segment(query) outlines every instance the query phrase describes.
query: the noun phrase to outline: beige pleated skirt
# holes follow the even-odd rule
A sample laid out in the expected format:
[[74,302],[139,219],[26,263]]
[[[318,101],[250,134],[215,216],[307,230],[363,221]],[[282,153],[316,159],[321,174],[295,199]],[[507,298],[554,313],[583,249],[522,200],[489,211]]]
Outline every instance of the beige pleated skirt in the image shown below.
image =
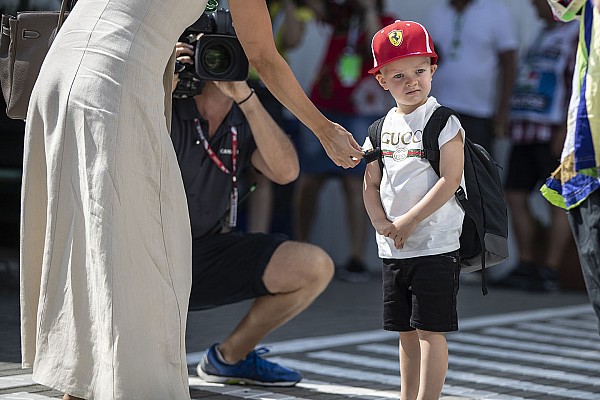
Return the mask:
[[168,130],[170,122],[168,116],[172,70],[174,44],[183,30],[200,16],[207,0],[79,0],[51,47],[35,87],[27,115],[22,196],[21,259],[22,354],[24,367],[33,366],[34,381],[85,399],[142,399],[146,400],[189,399],[185,346],[185,329],[191,278],[191,236],[184,188]]

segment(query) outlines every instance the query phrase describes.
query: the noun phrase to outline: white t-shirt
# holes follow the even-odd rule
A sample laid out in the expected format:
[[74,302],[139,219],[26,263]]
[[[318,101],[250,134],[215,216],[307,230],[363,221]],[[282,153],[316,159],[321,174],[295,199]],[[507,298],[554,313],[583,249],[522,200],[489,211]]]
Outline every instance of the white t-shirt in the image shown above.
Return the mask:
[[[439,179],[428,160],[418,156],[423,149],[422,134],[426,124],[435,109],[440,106],[435,98],[429,97],[427,102],[408,115],[399,114],[396,108],[392,108],[386,116],[382,129],[381,144],[384,166],[380,188],[381,203],[388,219],[392,221],[397,217],[404,214],[423,198]],[[396,249],[393,240],[376,233],[379,257],[398,259],[429,255],[440,254],[456,250],[460,247],[459,239],[462,229],[464,212],[456,199],[453,195],[444,205],[420,223],[405,243],[403,249]],[[459,121],[455,116],[451,116],[441,133],[438,141],[440,148],[460,131],[464,139],[464,131]],[[373,148],[368,136],[362,149],[367,150]],[[463,175],[461,186],[465,188]]]
[[435,83],[431,92],[441,103],[461,113],[480,118],[490,118],[494,115],[498,85],[499,63],[498,54],[506,51],[518,49],[518,40],[514,23],[507,8],[501,2],[494,0],[473,0],[466,8],[460,16],[447,0],[434,9],[425,21],[425,25],[433,38],[435,49],[439,56],[439,65],[435,75]]

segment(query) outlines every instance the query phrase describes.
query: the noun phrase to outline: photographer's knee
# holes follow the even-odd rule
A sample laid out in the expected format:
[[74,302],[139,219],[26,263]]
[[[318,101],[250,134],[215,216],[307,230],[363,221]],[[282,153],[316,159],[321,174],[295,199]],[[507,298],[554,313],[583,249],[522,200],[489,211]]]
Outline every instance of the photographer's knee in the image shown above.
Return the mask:
[[322,249],[317,246],[311,245],[310,251],[307,251],[306,263],[308,267],[307,269],[312,277],[311,282],[320,285],[327,285],[333,277],[334,273],[334,263],[330,256]]

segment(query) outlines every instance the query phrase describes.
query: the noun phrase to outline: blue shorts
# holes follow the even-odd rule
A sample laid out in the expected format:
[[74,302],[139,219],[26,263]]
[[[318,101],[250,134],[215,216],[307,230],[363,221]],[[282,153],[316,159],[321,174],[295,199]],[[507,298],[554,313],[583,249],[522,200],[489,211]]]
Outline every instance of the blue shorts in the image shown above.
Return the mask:
[[460,270],[459,255],[458,250],[442,254],[404,259],[383,259],[383,293],[384,301],[383,310],[384,318],[383,329],[390,331],[411,331],[415,329],[436,332],[458,331],[457,301],[457,295],[459,288],[459,278]]
[[[304,174],[354,175],[360,176],[364,175],[365,163],[363,160],[360,164],[353,168],[346,169],[336,166],[327,155],[318,138],[304,125],[300,124],[299,132],[297,140],[297,144],[300,161],[301,171]],[[349,131],[360,146],[363,146],[365,140],[368,135],[368,126],[381,116],[355,116],[330,114],[326,117],[339,124]]]

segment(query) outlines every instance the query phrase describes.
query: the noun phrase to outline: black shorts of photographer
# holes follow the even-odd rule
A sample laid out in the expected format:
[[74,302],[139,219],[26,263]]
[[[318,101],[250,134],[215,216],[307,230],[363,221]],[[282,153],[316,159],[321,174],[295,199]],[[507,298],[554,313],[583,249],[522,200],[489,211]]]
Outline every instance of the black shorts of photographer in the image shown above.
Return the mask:
[[[194,66],[186,69],[200,85],[191,84],[187,74],[181,74],[180,81],[187,92],[180,97],[174,94],[171,137],[180,168],[188,205],[192,237],[193,276],[190,311],[255,299],[247,313],[233,330],[209,348],[197,369],[198,375],[209,382],[286,386],[295,385],[302,377],[300,373],[262,358],[265,350],[253,348],[270,332],[293,318],[307,307],[327,286],[333,275],[333,261],[323,250],[314,245],[288,240],[282,236],[270,234],[250,234],[236,231],[237,206],[251,193],[238,178],[252,167],[272,182],[285,185],[297,178],[299,171],[298,157],[292,142],[265,109],[258,97],[246,82],[232,79],[208,80],[198,75],[198,63],[191,64],[197,47],[189,43],[179,42],[176,47],[178,62]],[[188,335],[203,334],[195,331],[188,324]],[[195,87],[196,94],[186,90]]]

